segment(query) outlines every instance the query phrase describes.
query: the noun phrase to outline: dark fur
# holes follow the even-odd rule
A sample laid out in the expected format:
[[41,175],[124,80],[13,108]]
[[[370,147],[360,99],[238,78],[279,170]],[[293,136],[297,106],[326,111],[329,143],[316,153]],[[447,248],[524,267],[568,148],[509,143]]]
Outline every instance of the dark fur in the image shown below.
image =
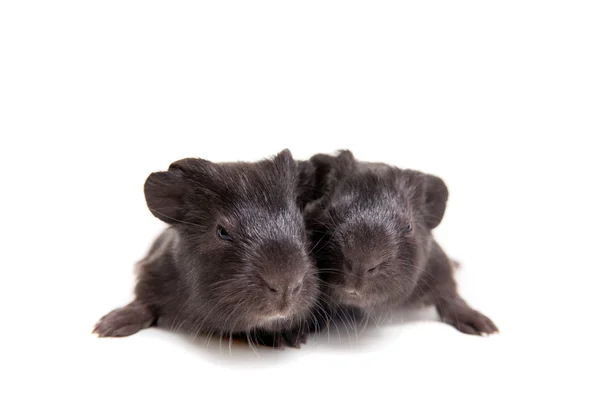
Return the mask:
[[463,332],[473,334],[492,333],[498,330],[491,320],[468,306],[458,293],[453,275],[454,266],[434,239],[431,232],[442,220],[448,197],[447,187],[440,178],[412,170],[401,169],[384,164],[357,162],[349,151],[342,151],[336,156],[320,154],[311,158],[315,176],[309,197],[315,197],[318,192],[321,197],[309,203],[305,211],[307,226],[311,233],[321,277],[325,283],[323,297],[331,310],[338,304],[368,312],[413,305],[435,305],[442,320],[454,326]]
[[[144,188],[148,206],[153,215],[171,225],[156,241],[145,258],[138,265],[134,301],[123,308],[112,311],[98,322],[94,331],[101,336],[127,336],[154,324],[194,335],[201,333],[250,336],[266,344],[299,346],[305,339],[301,328],[309,314],[318,294],[316,271],[308,255],[308,244],[302,215],[297,205],[298,165],[286,149],[273,159],[252,163],[214,163],[200,159],[184,159],[171,164],[168,171],[149,175]],[[233,240],[224,240],[216,234],[219,226],[224,227]]]

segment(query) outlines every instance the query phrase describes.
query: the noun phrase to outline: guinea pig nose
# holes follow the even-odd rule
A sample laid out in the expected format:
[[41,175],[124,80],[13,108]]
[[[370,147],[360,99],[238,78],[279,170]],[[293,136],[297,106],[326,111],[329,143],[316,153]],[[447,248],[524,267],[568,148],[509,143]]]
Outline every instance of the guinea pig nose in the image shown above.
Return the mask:
[[345,288],[344,291],[346,293],[349,295],[354,296],[359,296],[359,292],[354,289],[349,288]]
[[300,281],[293,285],[291,289],[291,294],[295,296],[295,295],[299,294],[300,291],[302,287],[302,281]]

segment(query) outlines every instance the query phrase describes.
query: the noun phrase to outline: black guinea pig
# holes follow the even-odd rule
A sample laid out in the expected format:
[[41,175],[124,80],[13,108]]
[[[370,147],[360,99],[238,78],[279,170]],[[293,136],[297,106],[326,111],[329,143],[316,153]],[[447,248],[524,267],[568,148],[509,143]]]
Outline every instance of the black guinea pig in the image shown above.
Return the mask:
[[309,161],[314,174],[312,185],[305,189],[305,219],[310,232],[323,285],[323,301],[333,310],[340,306],[347,310],[357,309],[367,313],[414,305],[435,305],[442,320],[469,334],[489,334],[498,330],[490,319],[470,307],[459,295],[453,275],[455,267],[435,241],[431,231],[442,221],[448,197],[448,190],[444,182],[438,177],[412,170],[402,169],[379,163],[358,162],[350,151],[342,151],[336,156],[321,154],[313,156]]
[[281,347],[287,345],[296,347],[305,342],[304,326],[318,295],[317,272],[308,254],[309,248],[302,214],[297,205],[298,200],[299,168],[289,151],[285,150],[273,158],[253,163],[240,162],[216,163],[201,159],[184,159],[171,164],[168,171],[152,173],[146,181],[144,188],[147,204],[153,215],[170,225],[154,243],[146,257],[137,264],[136,274],[135,299],[125,307],[114,310],[99,320],[94,329],[99,336],[127,336],[154,325],[195,335],[201,333],[229,336],[244,336],[270,346]]

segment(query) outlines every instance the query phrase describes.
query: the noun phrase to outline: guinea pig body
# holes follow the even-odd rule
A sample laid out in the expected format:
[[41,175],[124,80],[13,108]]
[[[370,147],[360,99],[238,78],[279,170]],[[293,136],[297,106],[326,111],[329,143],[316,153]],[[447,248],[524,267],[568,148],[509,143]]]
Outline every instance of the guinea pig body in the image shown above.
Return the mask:
[[312,201],[306,206],[305,216],[312,238],[321,279],[325,282],[323,298],[331,310],[339,306],[348,307],[370,312],[415,305],[435,305],[442,320],[454,326],[462,332],[473,334],[492,333],[498,330],[491,320],[468,306],[458,293],[453,275],[454,266],[434,239],[431,232],[442,220],[448,196],[447,187],[440,178],[416,171],[402,169],[379,163],[357,162],[349,151],[342,151],[336,156],[319,154],[310,159],[315,175]]
[[303,326],[309,317],[318,293],[316,270],[308,254],[309,249],[302,215],[297,205],[298,166],[286,149],[273,159],[252,163],[214,163],[199,159],[186,159],[173,163],[166,172],[159,172],[149,175],[144,188],[148,207],[155,216],[170,225],[154,243],[146,257],[138,263],[134,302],[105,316],[96,324],[95,331],[100,336],[126,336],[153,325],[194,334],[202,333],[253,337],[264,344],[280,347],[285,345],[298,346],[305,341]]

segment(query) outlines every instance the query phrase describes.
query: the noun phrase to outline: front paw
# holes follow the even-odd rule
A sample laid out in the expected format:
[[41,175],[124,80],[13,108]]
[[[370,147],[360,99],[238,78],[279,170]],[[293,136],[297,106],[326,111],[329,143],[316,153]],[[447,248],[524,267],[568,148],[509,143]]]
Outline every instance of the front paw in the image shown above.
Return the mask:
[[300,329],[289,331],[285,331],[282,335],[286,345],[290,347],[296,348],[300,348],[302,344],[307,344],[308,333]]
[[152,323],[154,319],[151,313],[147,307],[141,304],[136,303],[132,303],[124,307],[116,309],[101,318],[94,327],[93,332],[100,337],[120,337],[132,335],[142,329],[149,327]]
[[474,335],[492,334],[498,332],[498,329],[491,319],[479,312],[473,309],[463,302],[444,304],[442,306],[438,306],[438,310],[441,320],[453,326],[463,333]]
[[261,333],[256,336],[257,342],[265,346],[280,350],[282,350],[286,347],[300,348],[302,344],[307,343],[308,333],[299,329],[292,330],[288,330],[283,332],[267,333]]

